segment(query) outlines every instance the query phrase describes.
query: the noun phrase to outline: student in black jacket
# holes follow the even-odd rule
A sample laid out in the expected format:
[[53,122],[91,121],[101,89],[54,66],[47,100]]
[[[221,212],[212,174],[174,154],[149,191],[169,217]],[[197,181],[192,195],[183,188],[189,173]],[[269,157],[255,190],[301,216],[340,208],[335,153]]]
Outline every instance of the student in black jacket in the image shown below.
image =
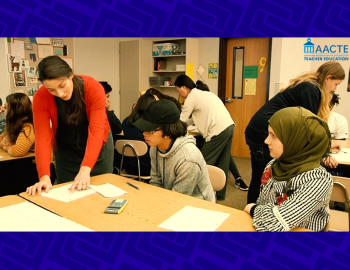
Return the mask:
[[106,111],[108,119],[112,133],[114,144],[117,139],[117,135],[121,133],[122,131],[122,125],[120,121],[113,111],[110,106],[110,92],[112,91],[112,87],[106,82],[101,82],[100,80],[100,83],[103,87],[105,91],[105,99]]
[[273,114],[283,108],[299,106],[309,110],[318,116],[323,120],[327,122],[330,112],[329,104],[333,94],[337,87],[345,78],[345,72],[341,65],[337,62],[333,61],[329,61],[321,65],[316,72],[310,72],[304,73],[297,77],[291,80],[289,85],[284,88],[261,108],[255,114],[250,121],[245,131],[246,142],[249,147],[251,156],[252,176],[251,182],[249,187],[247,203],[255,203],[260,193],[261,178],[264,170],[267,164],[271,159],[268,147],[264,142],[268,134],[268,122]]

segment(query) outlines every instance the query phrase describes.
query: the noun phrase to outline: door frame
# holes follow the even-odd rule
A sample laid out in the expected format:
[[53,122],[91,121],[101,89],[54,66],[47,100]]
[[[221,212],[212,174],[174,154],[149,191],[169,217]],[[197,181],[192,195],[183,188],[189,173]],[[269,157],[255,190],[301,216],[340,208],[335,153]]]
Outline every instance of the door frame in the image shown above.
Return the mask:
[[[230,38],[220,38],[219,43],[219,64],[218,85],[218,96],[222,101],[225,105],[226,86],[226,82],[227,60],[227,44],[229,39],[232,39]],[[269,95],[270,77],[271,62],[272,44],[272,38],[269,38],[269,55],[267,61],[269,63],[267,71],[267,76],[266,97],[266,103],[269,99]]]

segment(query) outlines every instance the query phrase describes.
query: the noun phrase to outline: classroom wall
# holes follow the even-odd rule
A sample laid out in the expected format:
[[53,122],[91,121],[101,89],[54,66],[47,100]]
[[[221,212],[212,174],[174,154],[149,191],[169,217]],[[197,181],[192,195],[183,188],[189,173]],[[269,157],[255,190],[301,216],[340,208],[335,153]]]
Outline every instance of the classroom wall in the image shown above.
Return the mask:
[[88,75],[99,81],[107,81],[112,86],[111,99],[111,106],[118,118],[120,117],[120,108],[119,61],[119,42],[121,41],[137,39],[139,38],[74,38],[75,48],[75,74],[81,74]]
[[209,79],[208,76],[208,64],[211,63],[219,63],[219,38],[199,38],[198,41],[198,65],[201,64],[205,67],[205,70],[202,76],[202,79],[201,77],[196,71],[198,67],[195,67],[195,71],[197,74],[197,79],[203,80],[208,86],[211,92],[212,92],[217,95],[218,93],[218,79]]
[[11,93],[10,86],[9,75],[7,63],[7,50],[8,52],[7,43],[7,39],[5,38],[0,38],[0,75],[1,73],[0,80],[0,97],[4,103],[5,97]]
[[[24,93],[28,94],[28,88],[38,88],[38,85],[42,85],[40,81],[37,81],[37,83],[31,83],[29,78],[26,75],[27,86],[15,87],[14,82],[13,73],[9,73],[7,68],[7,73],[9,76],[10,85],[9,83],[10,91],[12,93],[16,92],[14,91],[19,91],[23,90]],[[38,57],[37,44],[32,42],[33,48],[32,50],[25,50],[25,59],[22,59],[29,61],[29,66],[31,67],[35,67],[39,64],[42,59]],[[64,57],[68,57],[73,58],[73,70],[74,68],[74,51],[73,38],[53,38],[56,39],[62,39],[65,45],[69,46],[68,47],[68,52],[67,56],[62,56]],[[36,62],[32,62],[31,63],[29,54],[36,54]],[[24,43],[30,43],[29,38],[21,38],[21,40],[24,40]],[[7,53],[11,53],[11,48],[9,44],[8,45]],[[7,54],[6,56],[6,64],[7,62]],[[52,39],[51,37],[51,43],[52,41],[53,37]],[[26,70],[28,69],[23,69]]]
[[[269,98],[271,99],[276,93],[276,89],[278,85],[284,86],[288,85],[289,80],[299,75],[303,72],[308,71],[315,70],[326,61],[304,61],[304,45],[307,41],[307,38],[273,38],[272,41],[271,69]],[[347,92],[347,84],[349,76],[350,61],[339,61],[344,69],[346,74],[346,78],[338,87],[336,91],[341,97],[340,105],[333,110],[343,115],[347,118],[350,124],[350,107],[346,104],[350,104],[350,92]],[[322,48],[325,45],[348,45],[350,46],[350,38],[312,38],[311,42],[317,45],[321,45]]]

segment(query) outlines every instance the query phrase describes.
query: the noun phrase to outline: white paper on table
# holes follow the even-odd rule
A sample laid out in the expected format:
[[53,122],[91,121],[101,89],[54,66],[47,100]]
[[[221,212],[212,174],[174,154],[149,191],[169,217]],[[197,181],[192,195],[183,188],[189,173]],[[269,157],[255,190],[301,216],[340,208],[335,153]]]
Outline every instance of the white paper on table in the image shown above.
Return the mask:
[[43,196],[61,201],[65,202],[69,202],[86,196],[95,193],[95,190],[91,189],[79,191],[80,190],[74,190],[74,191],[71,195],[70,190],[67,189],[73,184],[71,183],[66,185],[65,185],[58,188],[52,189],[47,193],[44,191],[41,192],[41,196]]
[[350,162],[350,148],[341,148],[341,150],[337,153],[332,153],[331,156],[335,158],[337,162]]
[[115,186],[111,184],[107,183],[106,184],[95,186],[97,185],[90,185],[90,188],[94,189],[95,191],[99,193],[105,197],[115,197],[120,196],[127,193],[126,191]]
[[93,231],[90,229],[65,218],[59,216],[33,204],[28,202],[23,202],[21,203],[1,208],[0,209],[0,231]]
[[228,218],[230,214],[225,213],[221,212],[203,209],[189,206],[185,206],[185,207],[163,222],[158,227],[175,231],[214,231]]

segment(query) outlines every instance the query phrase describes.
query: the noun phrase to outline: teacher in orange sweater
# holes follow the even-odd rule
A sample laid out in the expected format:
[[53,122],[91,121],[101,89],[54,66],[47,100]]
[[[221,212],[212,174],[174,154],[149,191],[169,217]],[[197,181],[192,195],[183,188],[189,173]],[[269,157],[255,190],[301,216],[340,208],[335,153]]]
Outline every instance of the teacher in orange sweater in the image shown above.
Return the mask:
[[113,140],[105,109],[105,94],[102,85],[92,77],[80,75],[75,75],[70,67],[64,60],[57,56],[48,56],[41,61],[38,66],[38,78],[43,84],[34,95],[33,106],[35,133],[35,151],[37,168],[40,181],[26,190],[29,195],[41,194],[43,188],[47,193],[52,186],[50,179],[50,150],[53,145],[56,164],[56,172],[59,183],[74,181],[70,188],[71,194],[76,189],[81,190],[90,189],[90,175],[93,176],[106,173],[113,173]]

